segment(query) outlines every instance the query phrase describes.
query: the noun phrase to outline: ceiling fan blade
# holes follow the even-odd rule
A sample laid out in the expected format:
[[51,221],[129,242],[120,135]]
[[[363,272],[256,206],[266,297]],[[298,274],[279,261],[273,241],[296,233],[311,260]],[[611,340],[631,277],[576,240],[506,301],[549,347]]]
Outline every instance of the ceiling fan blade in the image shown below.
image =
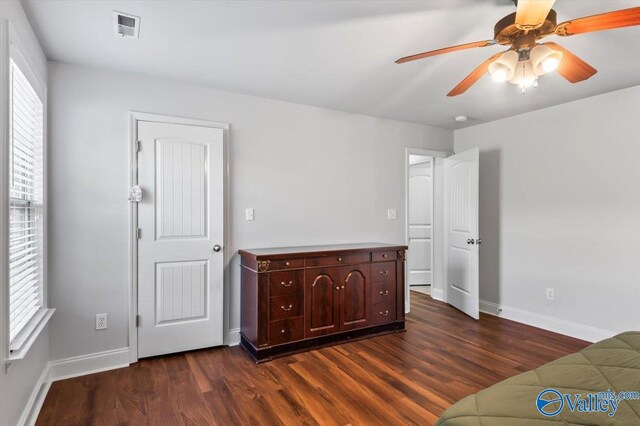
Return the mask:
[[563,47],[553,42],[543,43],[553,49],[563,52],[563,57],[557,69],[557,72],[570,82],[573,83],[577,83],[588,79],[597,73],[597,70],[581,59]]
[[640,25],[640,7],[626,9],[595,15],[576,19],[561,23],[556,27],[555,34],[562,36],[568,36],[577,34],[625,27],[630,26]]
[[534,29],[543,25],[548,15],[554,4],[555,0],[518,0],[516,14],[515,25],[523,29]]
[[490,64],[500,56],[504,52],[500,52],[495,54],[485,61],[460,82],[457,86],[448,93],[447,96],[451,97],[459,95],[465,92],[474,84],[485,74],[487,73]]
[[438,55],[452,52],[462,50],[479,47],[485,47],[490,46],[496,44],[496,40],[487,40],[485,41],[480,41],[453,46],[448,47],[426,52],[421,53],[401,58],[395,61],[395,63],[400,64],[425,58]]

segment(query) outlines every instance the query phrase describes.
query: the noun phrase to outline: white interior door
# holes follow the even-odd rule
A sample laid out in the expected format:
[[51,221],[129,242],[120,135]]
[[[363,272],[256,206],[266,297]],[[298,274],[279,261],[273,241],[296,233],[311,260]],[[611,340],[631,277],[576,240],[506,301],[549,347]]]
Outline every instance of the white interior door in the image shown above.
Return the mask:
[[446,201],[445,216],[446,230],[445,234],[446,242],[445,252],[446,256],[446,294],[447,302],[475,319],[479,319],[479,257],[478,212],[479,178],[479,148],[474,149],[450,156],[444,160],[445,166],[445,195]]
[[224,227],[224,135],[222,129],[187,125],[140,121],[137,128],[140,147],[138,158],[138,182],[143,191],[143,198],[138,207],[138,222],[140,230],[138,245],[138,312],[140,319],[138,330],[138,357],[145,357],[220,345],[223,341],[223,254],[222,247]]
[[432,222],[433,216],[433,158],[419,155],[409,155],[409,175],[408,244],[408,260],[407,264],[409,285],[432,285],[432,262],[433,242],[432,238],[433,230]]

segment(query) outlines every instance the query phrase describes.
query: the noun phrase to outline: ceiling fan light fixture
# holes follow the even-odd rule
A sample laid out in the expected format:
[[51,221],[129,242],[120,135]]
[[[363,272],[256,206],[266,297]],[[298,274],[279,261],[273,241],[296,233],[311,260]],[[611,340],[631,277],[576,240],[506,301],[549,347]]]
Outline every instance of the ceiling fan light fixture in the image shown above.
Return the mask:
[[517,85],[524,89],[532,87],[536,82],[537,76],[534,71],[533,65],[531,60],[529,59],[518,62],[513,78],[509,82],[513,84]]
[[543,70],[547,73],[555,70],[558,66],[560,62],[560,60],[554,57],[550,57],[550,58],[545,59],[542,63]]
[[518,53],[512,50],[508,50],[489,65],[489,71],[494,82],[505,82],[510,80],[514,77],[514,72],[518,63]]
[[563,52],[556,50],[554,50],[543,44],[538,44],[530,50],[530,58],[535,74],[539,76],[555,70],[560,63],[563,57]]
[[510,79],[509,76],[509,71],[505,66],[501,64],[497,64],[493,71],[491,72],[491,76],[493,81],[498,83],[502,83],[507,81]]

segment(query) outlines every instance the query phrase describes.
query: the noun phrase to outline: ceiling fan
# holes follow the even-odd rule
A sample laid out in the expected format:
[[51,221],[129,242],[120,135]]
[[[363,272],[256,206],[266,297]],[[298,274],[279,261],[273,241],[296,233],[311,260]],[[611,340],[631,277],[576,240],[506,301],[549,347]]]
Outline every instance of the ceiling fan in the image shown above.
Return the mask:
[[553,42],[538,43],[539,40],[550,35],[569,36],[591,32],[640,25],[640,6],[576,19],[557,24],[556,13],[552,8],[555,0],[514,0],[517,8],[515,12],[499,20],[494,27],[494,39],[475,42],[434,50],[404,57],[394,61],[399,64],[438,55],[466,49],[496,45],[510,46],[507,51],[494,54],[473,71],[446,95],[452,97],[464,93],[486,73],[490,73],[495,82],[509,82],[520,86],[524,94],[527,88],[537,85],[537,77],[557,69],[559,74],[573,84],[587,79],[595,74],[597,70],[566,49]]

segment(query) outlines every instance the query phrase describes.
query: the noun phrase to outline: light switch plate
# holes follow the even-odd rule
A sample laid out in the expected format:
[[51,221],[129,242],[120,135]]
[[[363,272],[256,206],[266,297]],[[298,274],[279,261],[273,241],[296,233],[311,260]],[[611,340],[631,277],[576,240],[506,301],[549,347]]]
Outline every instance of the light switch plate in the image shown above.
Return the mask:
[[555,292],[553,288],[546,288],[546,299],[550,301],[554,301],[555,297]]
[[396,209],[388,209],[387,216],[388,220],[393,220],[397,219],[397,213]]
[[254,219],[254,209],[252,208],[248,208],[247,207],[245,217],[246,215],[246,221],[253,221]]

